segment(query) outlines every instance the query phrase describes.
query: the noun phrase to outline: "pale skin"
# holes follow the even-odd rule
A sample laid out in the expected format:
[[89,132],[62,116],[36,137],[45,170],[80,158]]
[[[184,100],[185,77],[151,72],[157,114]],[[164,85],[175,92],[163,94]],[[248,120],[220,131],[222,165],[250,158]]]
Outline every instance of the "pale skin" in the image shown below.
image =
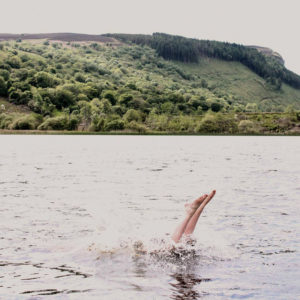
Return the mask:
[[[210,201],[214,196],[216,192],[214,189],[209,195],[205,194],[192,202],[185,205],[186,211],[186,216],[184,219],[175,230],[171,237],[175,243],[179,243],[183,237],[189,237],[194,231],[197,224],[199,218],[205,207]],[[135,248],[135,251],[140,254],[144,254],[148,252],[144,248],[142,242],[138,242],[134,244]],[[174,245],[169,245],[166,249],[170,250],[174,249]],[[157,251],[153,251],[152,253],[157,253]]]
[[179,226],[177,227],[171,237],[174,242],[176,243],[180,242],[181,238],[184,236],[188,237],[189,236],[193,233],[197,224],[199,218],[205,207],[210,201],[214,196],[216,192],[214,189],[209,195],[205,194],[202,196],[198,198],[191,203],[190,204],[186,204],[185,207],[187,212],[186,216]]

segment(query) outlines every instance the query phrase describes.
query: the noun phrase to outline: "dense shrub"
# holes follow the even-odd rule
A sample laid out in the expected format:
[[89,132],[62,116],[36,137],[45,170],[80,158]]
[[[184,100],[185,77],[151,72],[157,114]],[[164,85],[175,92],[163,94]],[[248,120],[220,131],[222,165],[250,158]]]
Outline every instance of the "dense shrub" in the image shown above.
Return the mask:
[[85,85],[83,85],[78,89],[83,93],[91,100],[92,99],[99,96],[100,94],[99,89],[94,85],[90,83],[89,83]]
[[105,118],[103,117],[102,117],[97,116],[92,119],[92,123],[90,127],[89,126],[89,131],[104,131],[105,126],[106,122]]
[[195,121],[191,118],[186,116],[175,116],[169,120],[167,126],[167,130],[173,132],[193,132],[195,129],[196,125]]
[[8,91],[9,97],[9,101],[16,104],[20,104],[21,94],[22,96],[22,91],[19,89],[14,88],[16,87],[11,87]]
[[80,120],[78,117],[73,115],[74,116],[71,116],[68,122],[67,129],[70,130],[77,130]]
[[258,129],[254,122],[250,120],[241,120],[238,125],[238,129],[240,133],[249,134],[253,134],[258,133]]
[[85,75],[81,73],[77,73],[75,76],[75,80],[79,82],[84,83],[86,82],[86,76]]
[[55,97],[53,100],[53,104],[59,109],[73,105],[75,102],[75,97],[70,91],[63,87],[56,89],[55,96]]
[[9,71],[8,71],[4,69],[0,69],[0,76],[6,81],[8,81],[10,76],[10,75]]
[[125,93],[127,94],[122,94],[119,101],[120,101],[121,104],[128,105],[133,99],[133,95],[129,94]]
[[0,129],[9,129],[9,128],[13,121],[13,116],[11,115],[9,115],[5,113],[1,113],[0,116]]
[[214,113],[210,113],[205,115],[196,128],[196,132],[205,133],[236,133],[238,128],[235,120],[233,116],[229,115],[224,115],[220,113],[212,114]]
[[115,93],[112,91],[105,91],[103,94],[103,98],[107,99],[108,100],[109,100],[112,105],[115,105],[117,101],[116,98]]
[[21,64],[22,63],[20,58],[17,56],[13,56],[9,57],[6,61],[9,66],[13,68],[17,68],[16,69],[20,68]]
[[46,119],[38,128],[40,130],[64,130],[68,129],[69,125],[68,119],[64,116],[57,116],[59,117],[54,117]]
[[109,100],[105,99],[102,99],[100,105],[100,111],[105,114],[110,114],[112,111],[112,106]]
[[31,115],[26,115],[19,118],[15,120],[12,124],[11,129],[28,130],[32,130],[37,128],[41,123],[43,119],[42,116],[35,114],[29,114]]
[[211,110],[214,112],[219,112],[222,108],[221,104],[217,102],[213,102],[211,105]]
[[148,117],[146,120],[146,124],[150,129],[160,131],[166,131],[168,127],[169,117],[166,115],[159,115],[155,113],[152,112]]
[[6,96],[7,94],[7,86],[5,81],[3,77],[1,75],[0,77],[0,96]]
[[116,130],[120,130],[124,129],[125,125],[124,121],[120,119],[116,119],[111,121],[110,121],[106,124],[104,129],[107,131]]
[[42,71],[35,74],[34,78],[34,82],[37,87],[45,88],[49,87],[53,87],[57,85],[59,82],[59,80],[52,75],[48,73]]
[[245,111],[248,112],[258,112],[258,107],[256,103],[247,103],[246,108],[245,106]]
[[135,121],[131,121],[131,122],[126,124],[126,128],[131,130],[132,131],[139,133],[143,133],[142,134],[147,132],[148,130],[148,128],[143,124],[138,123]]
[[[161,104],[161,111],[162,113],[166,113],[170,114],[174,113],[175,107],[173,104],[174,103],[169,102],[165,102]],[[181,103],[183,104],[178,104],[177,106],[179,110],[183,110],[187,107],[186,104],[185,104]]]
[[140,112],[136,110],[132,109],[129,109],[125,114],[123,117],[124,120],[129,123],[129,122],[134,121],[138,122],[142,120],[142,117]]

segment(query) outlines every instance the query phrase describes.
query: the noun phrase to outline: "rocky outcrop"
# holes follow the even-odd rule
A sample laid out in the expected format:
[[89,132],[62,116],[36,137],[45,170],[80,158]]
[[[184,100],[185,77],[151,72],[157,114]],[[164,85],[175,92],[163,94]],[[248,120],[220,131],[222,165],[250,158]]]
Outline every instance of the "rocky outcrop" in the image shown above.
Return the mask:
[[266,47],[256,46],[248,46],[248,47],[257,49],[260,52],[267,56],[273,57],[274,58],[280,63],[283,65],[285,64],[283,63],[285,63],[283,58],[279,53],[274,51],[271,49]]

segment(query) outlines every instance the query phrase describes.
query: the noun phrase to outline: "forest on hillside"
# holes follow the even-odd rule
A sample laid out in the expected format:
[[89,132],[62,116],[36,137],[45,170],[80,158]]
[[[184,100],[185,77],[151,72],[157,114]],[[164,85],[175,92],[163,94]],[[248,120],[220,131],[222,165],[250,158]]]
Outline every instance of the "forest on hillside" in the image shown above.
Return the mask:
[[[148,36],[113,36],[121,40],[132,41],[130,45],[113,46],[108,43],[88,42],[55,42],[46,40],[37,42],[17,40],[0,42],[0,109],[0,129],[78,130],[97,131],[123,131],[143,133],[150,132],[191,133],[251,133],[284,132],[293,128],[298,124],[300,117],[294,106],[284,104],[269,107],[274,113],[263,119],[261,112],[265,111],[266,107],[250,101],[246,103],[239,100],[237,96],[221,90],[210,84],[205,78],[187,71],[171,60],[178,60],[187,63],[197,63],[199,53],[225,60],[237,60],[238,54],[247,51],[237,45],[224,47],[216,42],[202,44],[189,39],[154,34],[150,41]],[[279,63],[264,57],[266,68],[263,74],[253,70],[264,78],[267,89],[280,94],[283,82],[299,89],[296,73],[288,77],[288,71]],[[252,49],[255,56],[260,57],[257,50]],[[246,64],[240,57],[240,63]]]
[[300,89],[300,76],[286,69],[283,64],[276,59],[271,57],[267,57],[256,49],[233,43],[222,42],[206,40],[201,40],[193,39],[161,33],[155,33],[152,35],[122,34],[108,34],[107,36],[116,38],[126,42],[132,42],[141,45],[147,45],[155,49],[159,55],[166,59],[183,61],[184,62],[198,62],[200,56],[204,56],[218,58],[229,61],[236,61],[240,62],[251,69],[253,71],[264,78],[279,90],[283,81],[295,88]]

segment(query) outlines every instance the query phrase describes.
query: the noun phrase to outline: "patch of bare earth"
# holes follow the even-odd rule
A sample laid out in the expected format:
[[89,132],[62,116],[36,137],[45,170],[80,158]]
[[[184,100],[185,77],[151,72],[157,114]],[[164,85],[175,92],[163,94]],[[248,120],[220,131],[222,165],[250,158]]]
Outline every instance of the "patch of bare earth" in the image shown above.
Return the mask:
[[27,106],[23,105],[16,105],[12,103],[11,103],[5,99],[4,98],[0,98],[0,113],[24,113],[28,114],[32,112]]

